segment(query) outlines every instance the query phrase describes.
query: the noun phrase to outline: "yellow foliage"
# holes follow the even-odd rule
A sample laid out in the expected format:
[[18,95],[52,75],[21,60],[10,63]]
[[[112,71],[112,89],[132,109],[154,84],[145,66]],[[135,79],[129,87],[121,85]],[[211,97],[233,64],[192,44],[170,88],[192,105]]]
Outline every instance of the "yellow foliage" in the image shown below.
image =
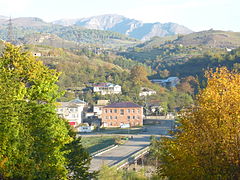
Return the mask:
[[208,71],[206,74],[208,81],[207,87],[201,91],[197,97],[196,106],[181,114],[179,131],[173,139],[167,139],[161,142],[158,142],[158,148],[162,148],[159,158],[163,164],[159,171],[163,175],[177,179],[232,179],[240,177],[240,95],[240,74],[235,72],[231,72],[224,67],[216,69],[216,72]]

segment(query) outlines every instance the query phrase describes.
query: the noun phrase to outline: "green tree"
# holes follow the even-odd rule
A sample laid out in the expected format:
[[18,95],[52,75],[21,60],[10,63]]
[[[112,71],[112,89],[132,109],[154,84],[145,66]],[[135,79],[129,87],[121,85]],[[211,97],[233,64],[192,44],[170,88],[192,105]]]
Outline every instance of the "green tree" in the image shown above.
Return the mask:
[[96,172],[90,173],[89,170],[88,172],[91,159],[88,152],[83,147],[81,141],[81,137],[77,137],[76,134],[71,128],[68,122],[67,122],[66,126],[67,125],[69,129],[69,135],[74,139],[70,143],[65,146],[66,149],[64,150],[69,151],[69,153],[65,155],[68,160],[67,170],[72,174],[67,178],[70,180],[84,180],[95,177],[97,175]]
[[155,140],[152,147],[155,158],[159,160],[157,173],[160,176],[164,176],[173,179],[239,179],[240,175],[240,162],[239,153],[240,137],[239,133],[240,125],[240,90],[239,86],[240,82],[240,74],[228,71],[226,68],[218,68],[215,73],[211,71],[206,74],[208,81],[207,87],[198,95],[195,106],[182,114],[179,121],[180,125],[177,132],[172,139],[165,139],[161,141]]
[[57,116],[55,102],[60,95],[56,83],[60,74],[54,70],[48,69],[41,61],[37,61],[30,53],[22,52],[20,47],[15,47],[7,43],[5,50],[0,60],[0,121],[0,177],[4,179],[59,179],[66,179],[70,173],[66,167],[69,165],[69,161],[65,156],[73,150],[64,150],[67,144],[73,142],[73,138],[69,134],[69,130],[66,125],[66,122]]

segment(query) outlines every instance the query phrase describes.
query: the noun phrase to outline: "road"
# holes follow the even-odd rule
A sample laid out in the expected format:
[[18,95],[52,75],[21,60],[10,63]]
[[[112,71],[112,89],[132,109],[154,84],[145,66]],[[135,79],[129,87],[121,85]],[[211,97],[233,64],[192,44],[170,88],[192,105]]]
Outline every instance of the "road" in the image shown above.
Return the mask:
[[149,137],[150,136],[144,135],[133,135],[133,139],[128,140],[124,145],[121,145],[111,150],[105,152],[97,156],[93,157],[90,167],[90,171],[98,170],[104,165],[112,166],[113,165],[130,156],[134,154],[143,148],[149,145],[150,142]]
[[[105,152],[97,156],[93,157],[90,167],[90,171],[99,170],[104,165],[112,166],[113,165],[129,157],[150,144],[150,136],[153,135],[167,135],[167,133],[170,128],[169,126],[145,126],[146,131],[141,133],[142,134],[131,135],[129,136],[133,136],[133,139],[131,139],[124,144]],[[95,136],[97,135],[90,134],[88,135],[83,135],[86,136]]]

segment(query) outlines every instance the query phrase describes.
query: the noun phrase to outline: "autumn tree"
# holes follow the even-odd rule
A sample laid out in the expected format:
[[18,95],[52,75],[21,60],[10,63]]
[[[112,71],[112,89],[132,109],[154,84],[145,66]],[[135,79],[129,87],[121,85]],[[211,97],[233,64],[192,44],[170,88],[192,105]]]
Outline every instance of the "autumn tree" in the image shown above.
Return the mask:
[[180,84],[177,85],[177,89],[182,92],[187,93],[191,95],[196,94],[198,90],[199,86],[199,84],[198,79],[192,76],[187,76],[189,77],[186,77],[182,79],[181,80]]
[[143,66],[138,65],[134,66],[131,70],[130,75],[130,80],[136,84],[147,84],[145,83],[149,84],[150,82],[147,77],[148,74],[146,68]]
[[170,73],[167,69],[165,69],[163,70],[158,72],[161,78],[165,78],[169,77]]
[[41,61],[37,61],[30,53],[22,52],[21,48],[6,43],[5,50],[0,58],[0,143],[0,179],[52,179],[66,179],[71,172],[67,168],[71,163],[67,156],[73,149],[69,148],[65,151],[67,145],[73,142],[74,138],[69,135],[69,131],[65,121],[57,116],[55,102],[60,95],[56,83],[60,74],[54,70],[47,68]]
[[218,68],[215,73],[212,71],[205,73],[208,80],[207,88],[203,89],[197,97],[196,106],[182,113],[179,122],[180,125],[174,138],[154,141],[152,147],[153,154],[158,161],[157,166],[157,172],[158,176],[163,176],[168,177],[171,179],[240,179],[240,158],[239,154],[240,140],[240,74],[228,71],[226,68]]

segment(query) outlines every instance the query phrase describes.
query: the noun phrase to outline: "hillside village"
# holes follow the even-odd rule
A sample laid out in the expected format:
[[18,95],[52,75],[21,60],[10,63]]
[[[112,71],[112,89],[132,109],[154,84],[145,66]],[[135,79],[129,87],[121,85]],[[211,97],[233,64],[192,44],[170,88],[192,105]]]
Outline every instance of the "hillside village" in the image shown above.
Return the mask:
[[93,17],[46,22],[39,18],[29,17],[15,18],[0,16],[0,102],[0,179],[77,179],[121,180],[132,179],[151,180],[160,179],[239,179],[240,175],[239,141],[240,113],[239,107],[240,59],[240,32],[225,31],[212,29],[196,32],[182,25],[174,23],[147,23],[113,14],[107,14]]
[[[72,100],[68,102],[58,102],[57,108],[57,112],[59,116],[64,118],[68,120],[70,125],[74,126],[73,127],[81,129],[83,127],[88,126],[92,131],[93,127],[96,129],[107,127],[119,127],[123,128],[128,127],[134,127],[143,126],[144,122],[144,118],[147,114],[143,110],[143,106],[136,104],[132,102],[111,102],[107,99],[103,100],[97,100],[96,104],[91,105],[78,98]],[[122,94],[121,87],[122,86],[109,83],[94,83],[90,88],[92,91],[92,93],[96,93],[101,95]],[[166,87],[175,87],[179,83],[179,79],[176,77],[172,77],[167,79],[156,79],[152,81]],[[148,88],[141,88],[141,93],[140,91],[139,96],[143,96],[148,97],[156,94],[156,91]],[[158,104],[156,108],[158,109],[160,114],[163,108]],[[153,106],[149,106],[152,108],[152,112],[156,111]],[[77,91],[73,91],[77,94],[82,90]]]

